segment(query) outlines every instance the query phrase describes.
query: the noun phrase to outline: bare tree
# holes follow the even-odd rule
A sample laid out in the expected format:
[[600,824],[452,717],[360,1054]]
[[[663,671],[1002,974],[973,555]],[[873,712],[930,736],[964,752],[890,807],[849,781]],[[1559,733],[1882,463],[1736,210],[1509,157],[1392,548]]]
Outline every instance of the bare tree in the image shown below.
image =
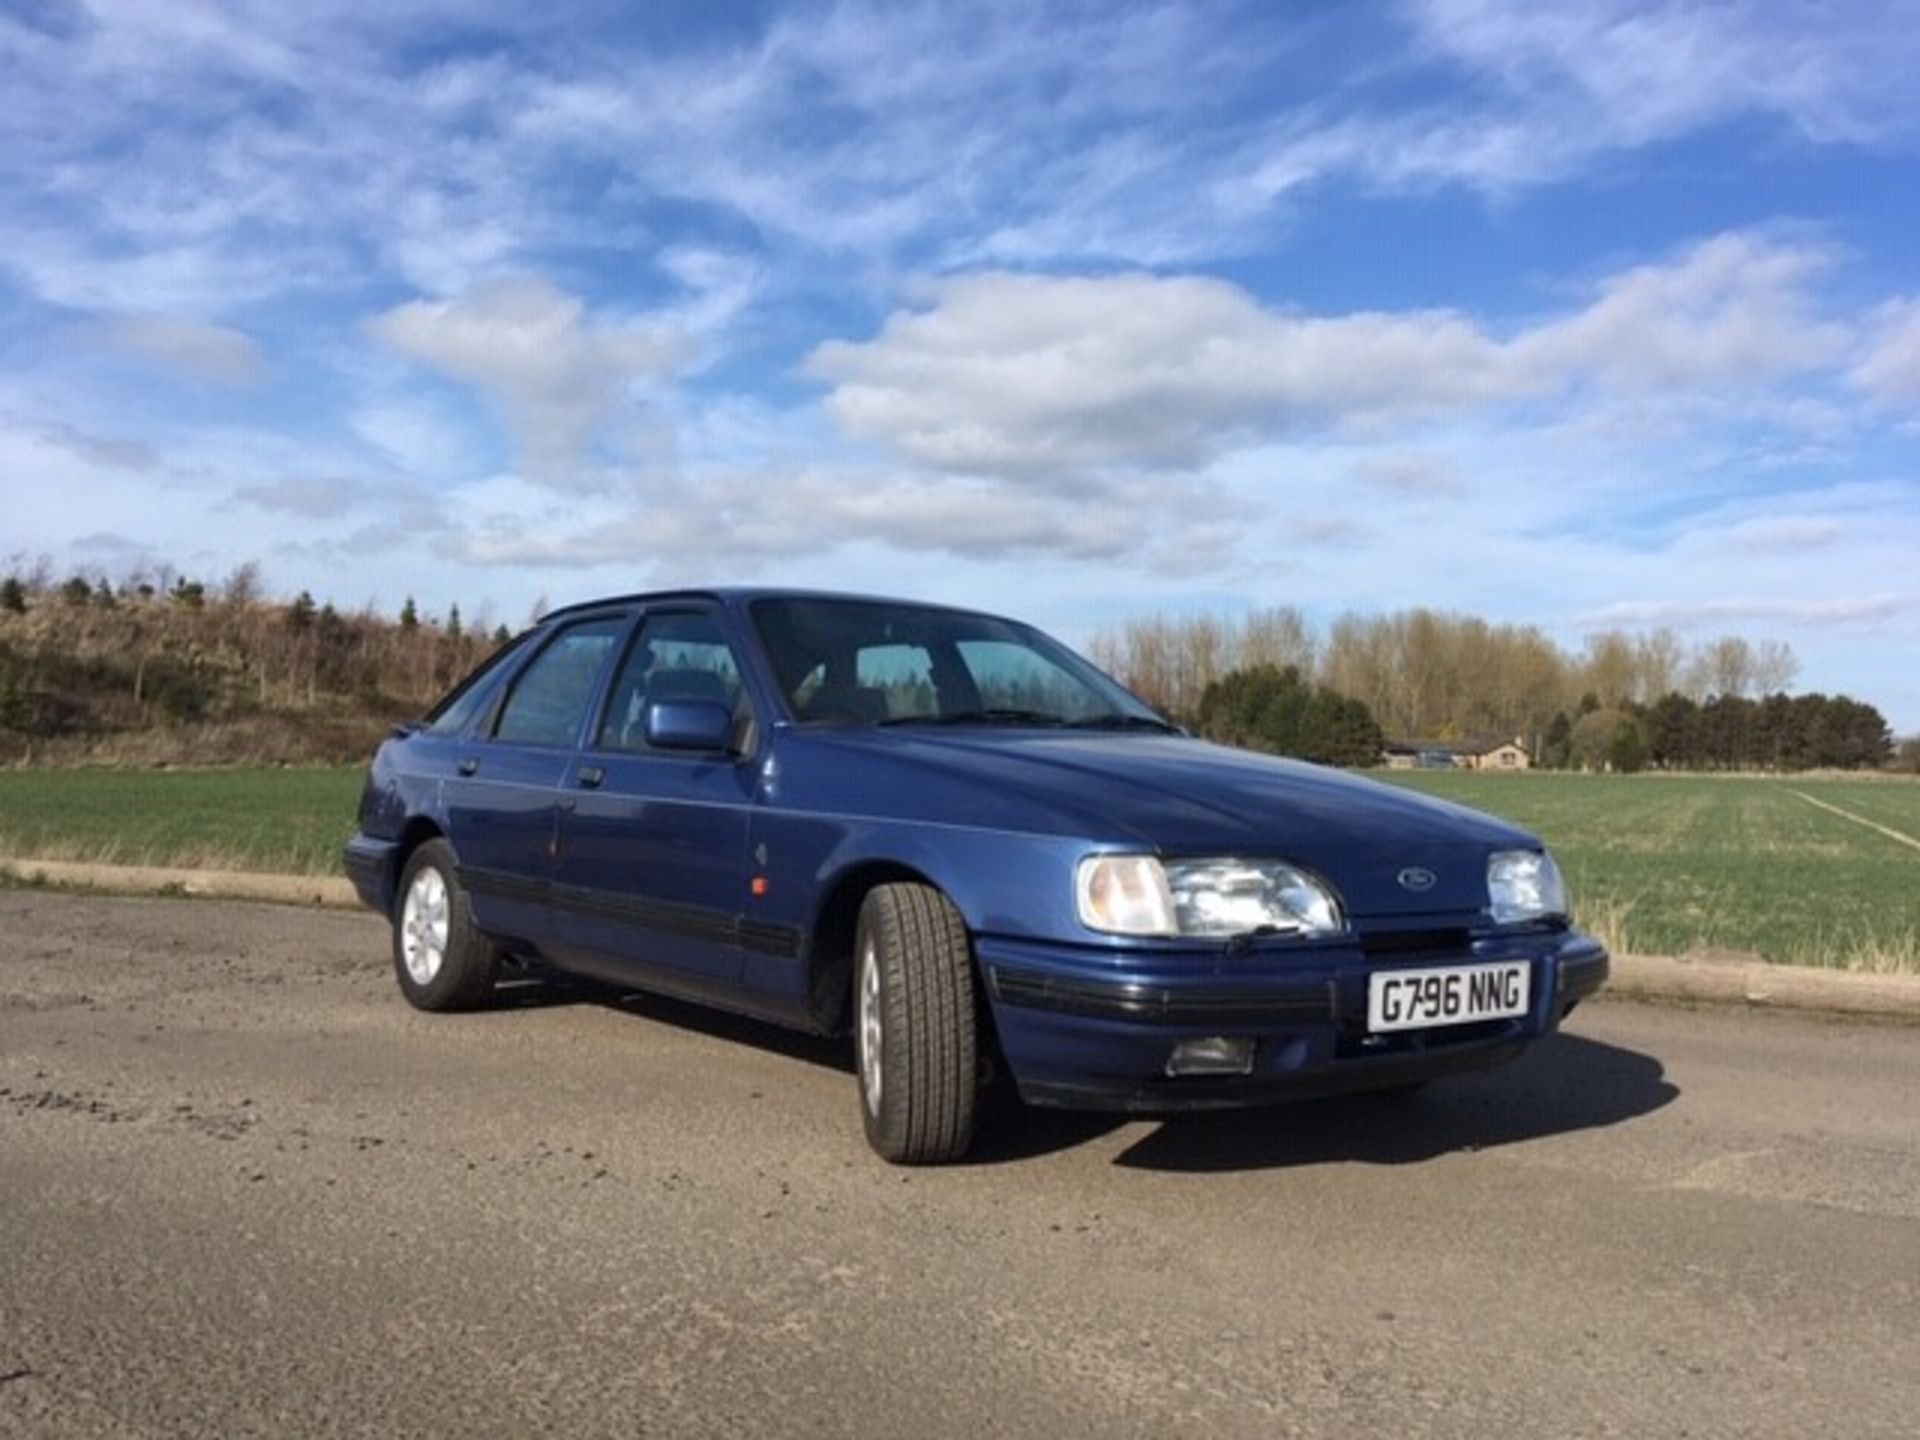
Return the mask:
[[1688,689],[1697,700],[1717,696],[1745,697],[1752,692],[1755,679],[1752,648],[1745,639],[1737,636],[1722,636],[1702,647],[1688,667]]
[[261,571],[257,562],[248,561],[235,568],[221,585],[221,600],[229,607],[239,609],[256,604],[260,601],[263,591]]
[[1640,670],[1635,644],[1625,632],[1614,630],[1588,636],[1582,676],[1582,690],[1593,693],[1605,707],[1614,707],[1638,697]]
[[1634,655],[1638,674],[1636,698],[1643,704],[1651,704],[1680,687],[1686,661],[1684,644],[1677,633],[1669,627],[1662,627],[1641,635],[1634,641]]
[[1313,673],[1317,647],[1313,634],[1304,615],[1295,607],[1275,607],[1251,612],[1243,623],[1233,668],[1249,668],[1260,665],[1269,665],[1282,670],[1294,666],[1306,677]]
[[1783,693],[1791,688],[1799,673],[1799,662],[1791,646],[1783,642],[1766,640],[1754,647],[1751,661],[1752,681],[1755,694],[1761,696]]

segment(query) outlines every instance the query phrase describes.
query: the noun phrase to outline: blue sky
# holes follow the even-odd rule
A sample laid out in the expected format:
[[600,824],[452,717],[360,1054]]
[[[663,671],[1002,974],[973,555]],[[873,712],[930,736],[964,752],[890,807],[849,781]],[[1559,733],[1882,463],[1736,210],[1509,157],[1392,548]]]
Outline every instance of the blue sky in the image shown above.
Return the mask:
[[1801,683],[1873,699],[1903,731],[1920,729],[1920,16],[1908,3],[1648,5],[1431,0],[1379,5],[564,5],[11,2],[0,23],[0,550],[118,573],[159,561],[213,577],[257,558],[275,587],[395,608],[404,594],[519,624],[533,603],[669,583],[738,580],[885,589],[1016,611],[1076,640],[1129,614],[1293,603],[1314,615],[1426,605],[1542,624],[1571,648],[1609,625],[1787,640],[1802,658]]

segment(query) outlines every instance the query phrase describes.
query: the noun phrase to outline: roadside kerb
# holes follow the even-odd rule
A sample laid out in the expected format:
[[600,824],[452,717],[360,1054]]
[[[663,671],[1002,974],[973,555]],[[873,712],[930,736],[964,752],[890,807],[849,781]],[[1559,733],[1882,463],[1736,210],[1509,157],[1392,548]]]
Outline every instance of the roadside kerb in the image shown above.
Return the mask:
[[182,894],[195,897],[257,900],[288,904],[353,908],[359,903],[351,883],[343,877],[286,875],[255,872],[147,866],[128,866],[66,861],[0,857],[0,872],[23,882],[125,894]]
[[[1616,998],[1699,1002],[1887,1017],[1920,1021],[1920,975],[1866,973],[1774,964],[1748,958],[1717,956],[1669,957],[1616,955],[1606,993]],[[126,894],[172,894],[342,908],[360,905],[352,885],[345,878],[105,864],[0,857],[0,872],[22,882]]]

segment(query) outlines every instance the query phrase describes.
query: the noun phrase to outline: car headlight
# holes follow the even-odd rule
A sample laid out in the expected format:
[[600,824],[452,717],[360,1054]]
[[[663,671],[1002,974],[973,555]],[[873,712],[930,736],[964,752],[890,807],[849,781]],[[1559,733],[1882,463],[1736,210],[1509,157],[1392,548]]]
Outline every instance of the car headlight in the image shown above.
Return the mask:
[[1507,851],[1491,854],[1488,864],[1489,911],[1495,922],[1505,924],[1565,917],[1568,913],[1567,893],[1563,878],[1553,859],[1543,851]]
[[1225,938],[1256,933],[1317,937],[1341,933],[1346,928],[1339,901],[1327,886],[1299,868],[1280,862],[1239,859],[1161,861],[1151,856],[1090,856],[1079,864],[1076,887],[1079,918],[1087,928],[1105,933],[1136,936]]

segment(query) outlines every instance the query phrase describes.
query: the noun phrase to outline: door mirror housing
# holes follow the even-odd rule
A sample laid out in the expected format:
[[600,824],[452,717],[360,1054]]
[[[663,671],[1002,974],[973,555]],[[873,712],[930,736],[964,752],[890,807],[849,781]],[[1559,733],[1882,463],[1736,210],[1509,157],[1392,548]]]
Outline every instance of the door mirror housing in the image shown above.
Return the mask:
[[730,708],[710,700],[657,700],[647,706],[645,718],[645,739],[650,748],[681,751],[712,752],[731,752],[734,723]]

